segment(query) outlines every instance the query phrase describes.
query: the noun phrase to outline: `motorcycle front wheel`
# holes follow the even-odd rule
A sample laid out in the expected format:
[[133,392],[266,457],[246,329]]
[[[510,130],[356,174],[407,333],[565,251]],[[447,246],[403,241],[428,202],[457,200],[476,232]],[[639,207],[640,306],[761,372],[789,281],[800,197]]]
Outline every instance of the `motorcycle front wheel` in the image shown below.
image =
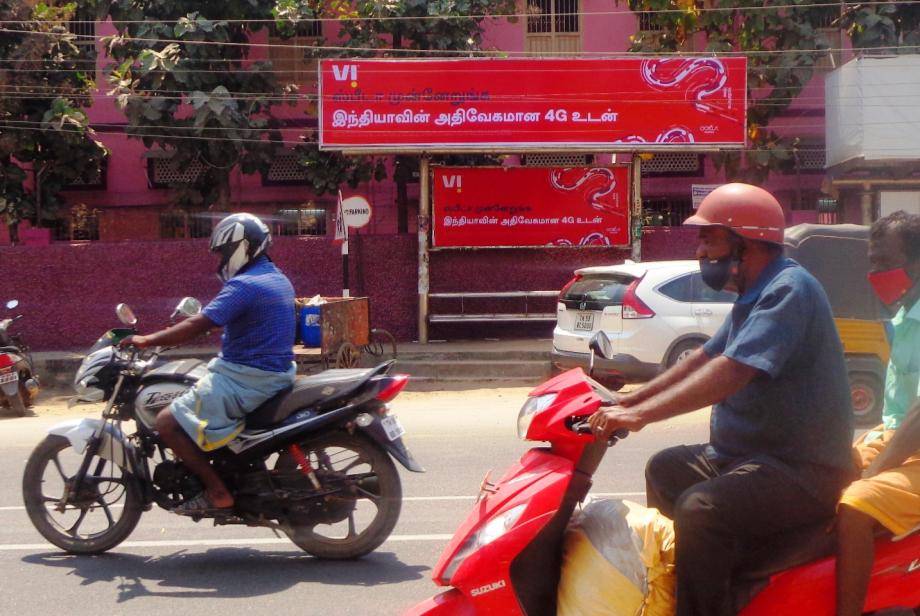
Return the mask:
[[[332,494],[307,501],[289,513],[286,522],[288,537],[299,547],[313,556],[329,559],[355,559],[370,553],[384,542],[393,530],[400,514],[402,493],[398,471],[388,454],[378,445],[364,436],[342,432],[326,435],[318,440],[306,441],[299,445],[309,462],[324,490],[334,490]],[[302,468],[286,451],[280,455],[275,465],[276,469],[283,472]]]
[[110,550],[126,539],[135,528],[143,511],[142,499],[138,485],[132,476],[114,463],[98,456],[92,458],[85,477],[78,489],[74,490],[73,479],[85,456],[76,452],[65,437],[50,434],[35,449],[28,460],[23,477],[23,495],[28,516],[37,530],[46,540],[69,553],[78,554],[97,554]]

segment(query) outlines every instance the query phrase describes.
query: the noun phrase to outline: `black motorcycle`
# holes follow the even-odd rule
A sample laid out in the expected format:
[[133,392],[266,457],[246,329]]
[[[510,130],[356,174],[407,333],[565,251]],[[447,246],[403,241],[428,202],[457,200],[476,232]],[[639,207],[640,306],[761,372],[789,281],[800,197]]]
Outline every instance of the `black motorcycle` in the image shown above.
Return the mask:
[[[9,333],[10,327],[24,315],[19,314],[8,318],[0,319],[0,406],[11,409],[17,416],[26,416],[28,407],[32,406],[39,389],[39,382],[34,373],[33,362],[29,348],[18,334]],[[15,310],[20,303],[16,300],[11,300],[6,303],[6,309],[10,311]]]
[[[412,472],[424,472],[402,442],[403,429],[386,405],[407,385],[407,375],[390,375],[392,360],[370,369],[329,370],[315,376],[298,377],[294,385],[246,416],[246,429],[226,446],[209,453],[213,466],[236,498],[232,510],[192,519],[213,518],[215,525],[233,524],[266,527],[284,533],[300,548],[317,557],[343,560],[363,556],[382,544],[395,527],[401,507],[401,482],[392,457]],[[116,311],[127,328],[111,330],[98,340],[82,363],[75,378],[76,396],[72,402],[106,402],[101,419],[74,420],[55,426],[31,454],[24,473],[23,492],[27,512],[36,529],[50,542],[70,553],[89,554],[105,552],[125,540],[153,503],[169,511],[203,491],[200,481],[161,442],[154,427],[156,414],[208,372],[200,360],[158,362],[159,349],[145,354],[135,349],[118,349],[118,341],[135,332],[136,318],[123,303]],[[202,308],[195,298],[184,298],[173,315],[193,316]],[[128,420],[133,420],[133,433],[125,429]]]

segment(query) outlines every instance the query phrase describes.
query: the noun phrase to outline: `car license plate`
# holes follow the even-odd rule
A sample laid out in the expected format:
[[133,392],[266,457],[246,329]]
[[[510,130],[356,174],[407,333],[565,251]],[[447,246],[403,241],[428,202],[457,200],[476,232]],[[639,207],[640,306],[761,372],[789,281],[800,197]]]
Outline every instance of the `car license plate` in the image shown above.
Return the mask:
[[386,416],[381,421],[384,429],[389,440],[393,441],[405,434],[405,430],[398,420],[395,416]]
[[0,375],[0,384],[10,383],[13,382],[18,382],[19,378],[18,372],[14,371],[7,374]]
[[594,313],[590,312],[582,312],[577,314],[574,329],[577,331],[593,331],[594,327]]

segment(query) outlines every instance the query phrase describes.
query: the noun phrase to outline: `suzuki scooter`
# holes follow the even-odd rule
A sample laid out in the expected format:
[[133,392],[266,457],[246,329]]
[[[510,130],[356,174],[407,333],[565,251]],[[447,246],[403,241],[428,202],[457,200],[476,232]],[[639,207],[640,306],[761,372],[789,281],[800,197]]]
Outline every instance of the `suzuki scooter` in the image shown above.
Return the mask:
[[[31,406],[39,390],[39,382],[34,373],[32,358],[28,348],[18,334],[9,334],[9,328],[23,316],[17,315],[10,318],[0,319],[0,406],[8,407],[18,416],[26,416],[27,408]],[[19,301],[11,300],[6,303],[7,310],[15,310],[19,305]]]
[[[563,535],[575,508],[587,496],[594,474],[608,448],[627,435],[625,431],[615,434],[609,442],[598,442],[590,433],[587,420],[595,411],[617,403],[614,395],[578,368],[557,376],[531,392],[518,417],[518,434],[524,440],[549,442],[549,447],[533,447],[496,482],[484,479],[478,501],[443,552],[432,574],[436,585],[450,588],[410,609],[405,616],[550,616],[556,614],[556,596],[561,567]],[[833,616],[835,596],[834,536],[827,532],[829,521],[780,536],[749,553],[735,575],[733,594],[736,607],[741,616],[769,616],[803,614],[811,616]],[[876,556],[865,611],[886,610],[885,614],[913,614],[920,604],[920,532],[896,541],[885,535],[876,539]],[[610,357],[610,341],[600,332],[591,340],[591,368],[596,355]]]

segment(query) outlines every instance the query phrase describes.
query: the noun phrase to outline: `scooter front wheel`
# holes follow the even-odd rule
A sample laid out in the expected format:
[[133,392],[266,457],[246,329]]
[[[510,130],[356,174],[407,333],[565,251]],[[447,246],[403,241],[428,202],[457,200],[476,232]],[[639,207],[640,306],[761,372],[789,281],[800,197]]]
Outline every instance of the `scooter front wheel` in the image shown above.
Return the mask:
[[28,460],[23,477],[23,495],[28,516],[39,533],[52,544],[70,553],[79,554],[97,554],[110,550],[126,539],[135,528],[143,511],[142,498],[136,480],[126,471],[109,460],[96,456],[91,459],[86,475],[79,487],[74,486],[74,477],[85,456],[75,451],[68,440],[62,436],[48,435],[35,449]]

